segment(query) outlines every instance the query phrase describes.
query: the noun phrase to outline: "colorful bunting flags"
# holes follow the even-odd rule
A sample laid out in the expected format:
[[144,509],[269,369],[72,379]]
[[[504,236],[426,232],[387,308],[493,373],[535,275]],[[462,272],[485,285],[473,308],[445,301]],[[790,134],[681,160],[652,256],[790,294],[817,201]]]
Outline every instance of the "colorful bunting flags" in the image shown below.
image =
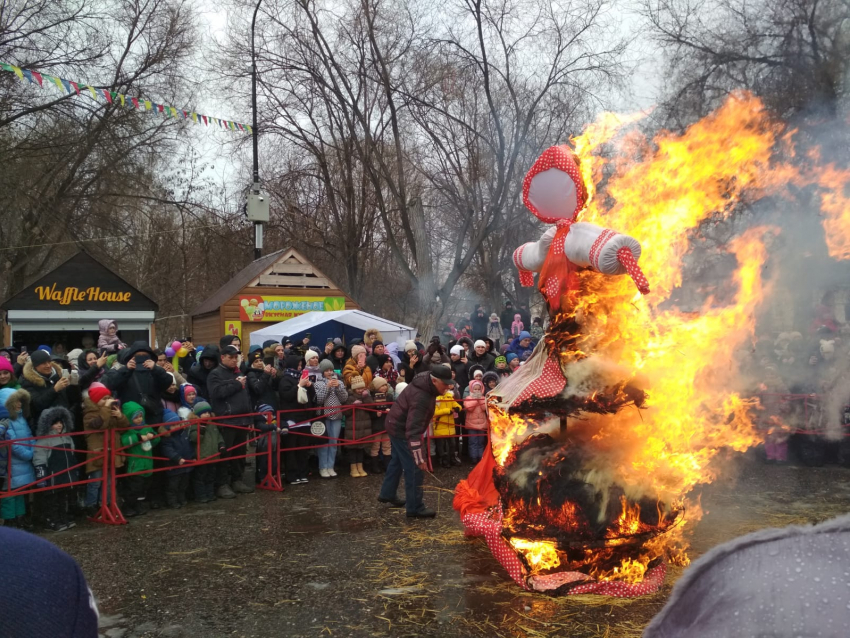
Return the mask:
[[[204,127],[215,123],[221,128],[236,131],[246,131],[252,135],[252,127],[248,125],[207,116],[190,110],[177,109],[172,106],[160,104],[134,97],[130,97],[130,104],[134,110],[149,111],[178,119],[181,112],[184,120],[190,120],[197,125],[203,122]],[[30,69],[26,69],[4,62],[0,62],[0,69],[13,73],[22,81],[27,81],[31,84],[37,84],[44,89],[45,78],[63,93],[72,94],[72,87],[77,96],[81,95],[81,86],[89,91],[92,99],[98,101],[98,91],[92,86],[50,75],[40,73]],[[126,108],[127,95],[106,89],[100,89],[108,104],[119,104]]]

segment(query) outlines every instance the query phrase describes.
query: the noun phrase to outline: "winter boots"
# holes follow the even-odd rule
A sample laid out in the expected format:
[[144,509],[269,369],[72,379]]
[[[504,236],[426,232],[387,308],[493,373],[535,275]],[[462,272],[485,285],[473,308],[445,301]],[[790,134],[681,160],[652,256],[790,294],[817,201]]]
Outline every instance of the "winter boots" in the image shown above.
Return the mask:
[[364,471],[362,462],[355,464],[350,464],[350,472],[351,476],[356,478],[365,477],[369,475]]

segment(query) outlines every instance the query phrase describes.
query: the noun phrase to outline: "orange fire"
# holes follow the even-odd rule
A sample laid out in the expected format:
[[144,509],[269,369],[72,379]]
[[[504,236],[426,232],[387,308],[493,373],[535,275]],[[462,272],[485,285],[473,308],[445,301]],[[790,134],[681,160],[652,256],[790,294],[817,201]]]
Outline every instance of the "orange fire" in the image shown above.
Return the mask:
[[[782,124],[772,121],[757,98],[740,94],[680,135],[664,132],[651,141],[633,131],[622,130],[638,118],[607,114],[573,141],[591,198],[580,219],[618,230],[639,240],[644,250],[639,262],[653,289],[648,297],[637,295],[628,277],[609,278],[587,270],[580,273],[582,292],[576,309],[561,309],[576,316],[582,329],[572,353],[562,353],[562,362],[587,353],[627,368],[649,392],[643,409],[629,408],[607,415],[588,415],[586,419],[569,421],[568,428],[595,430],[587,471],[590,479],[623,487],[623,512],[616,524],[621,533],[641,533],[640,509],[628,503],[650,498],[668,511],[684,508],[683,523],[694,523],[701,514],[697,503],[689,503],[686,496],[697,484],[711,482],[718,471],[716,456],[725,448],[741,452],[762,441],[754,422],[753,401],[740,396],[733,388],[740,357],[748,349],[755,326],[755,313],[770,286],[761,280],[769,241],[779,230],[766,227],[752,228],[727,244],[738,263],[731,302],[708,300],[698,313],[683,312],[667,301],[682,282],[682,263],[693,237],[703,223],[729,216],[743,199],[784,194],[787,184],[818,186],[830,256],[850,259],[850,199],[845,195],[850,173],[831,166],[794,168],[787,160],[794,153]],[[650,561],[662,556],[680,565],[688,562],[682,535],[685,524],[676,524],[671,532],[651,538],[636,555],[612,570],[590,572],[598,578],[638,582]],[[491,429],[494,457],[503,467],[514,445],[548,426],[491,406]],[[513,544],[534,566],[551,565],[544,541]],[[597,153],[605,144],[620,145],[612,160]],[[517,513],[505,511],[506,522]]]

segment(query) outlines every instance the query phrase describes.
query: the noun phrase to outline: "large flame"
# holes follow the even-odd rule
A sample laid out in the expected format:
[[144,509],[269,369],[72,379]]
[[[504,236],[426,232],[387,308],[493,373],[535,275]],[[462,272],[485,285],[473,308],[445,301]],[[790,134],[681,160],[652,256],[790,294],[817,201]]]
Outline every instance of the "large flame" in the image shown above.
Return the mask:
[[[702,223],[730,215],[742,199],[784,194],[787,184],[819,186],[830,255],[850,259],[850,200],[844,194],[850,175],[833,167],[795,169],[787,158],[794,156],[789,137],[781,124],[770,120],[761,103],[750,95],[739,95],[680,135],[664,132],[651,141],[634,131],[623,134],[623,128],[637,119],[607,114],[573,141],[591,198],[580,218],[637,237],[644,251],[639,262],[652,287],[651,295],[638,297],[628,277],[606,277],[590,271],[580,272],[582,291],[575,314],[582,326],[576,349],[628,368],[649,390],[644,409],[630,408],[609,415],[593,415],[568,427],[596,428],[588,471],[594,482],[620,485],[630,502],[652,498],[663,508],[684,508],[686,521],[699,519],[699,507],[685,499],[695,485],[712,481],[718,469],[714,460],[723,448],[742,452],[762,439],[753,422],[753,402],[735,392],[739,354],[752,340],[757,309],[769,285],[762,281],[762,269],[767,259],[766,238],[779,230],[765,227],[751,228],[727,245],[737,261],[732,292],[721,301],[709,299],[699,312],[683,312],[668,302],[673,292],[682,282],[682,264],[691,239]],[[651,560],[663,555],[680,564],[688,563],[681,537],[682,524],[671,533],[656,537],[614,570],[592,572],[597,578],[639,581]],[[539,427],[532,420],[493,409],[491,413],[493,450],[498,464],[504,465],[513,446]],[[551,547],[525,540],[513,544],[537,570],[553,563]],[[622,515],[618,523],[624,532],[640,533],[639,511],[631,511],[624,497]],[[599,148],[616,141],[615,159],[605,159]]]

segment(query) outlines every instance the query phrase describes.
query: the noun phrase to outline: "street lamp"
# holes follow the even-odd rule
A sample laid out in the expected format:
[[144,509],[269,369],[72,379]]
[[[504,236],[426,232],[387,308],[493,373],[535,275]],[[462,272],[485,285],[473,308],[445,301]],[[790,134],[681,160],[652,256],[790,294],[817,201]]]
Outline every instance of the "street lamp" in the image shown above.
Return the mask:
[[253,113],[252,130],[253,154],[253,184],[249,193],[246,210],[248,220],[254,222],[255,237],[254,260],[259,259],[262,255],[263,233],[263,224],[270,220],[268,195],[260,189],[259,175],[258,144],[257,99],[257,72],[255,52],[255,25],[257,16],[262,0],[259,0],[253,14],[251,29],[252,90],[252,109]]

